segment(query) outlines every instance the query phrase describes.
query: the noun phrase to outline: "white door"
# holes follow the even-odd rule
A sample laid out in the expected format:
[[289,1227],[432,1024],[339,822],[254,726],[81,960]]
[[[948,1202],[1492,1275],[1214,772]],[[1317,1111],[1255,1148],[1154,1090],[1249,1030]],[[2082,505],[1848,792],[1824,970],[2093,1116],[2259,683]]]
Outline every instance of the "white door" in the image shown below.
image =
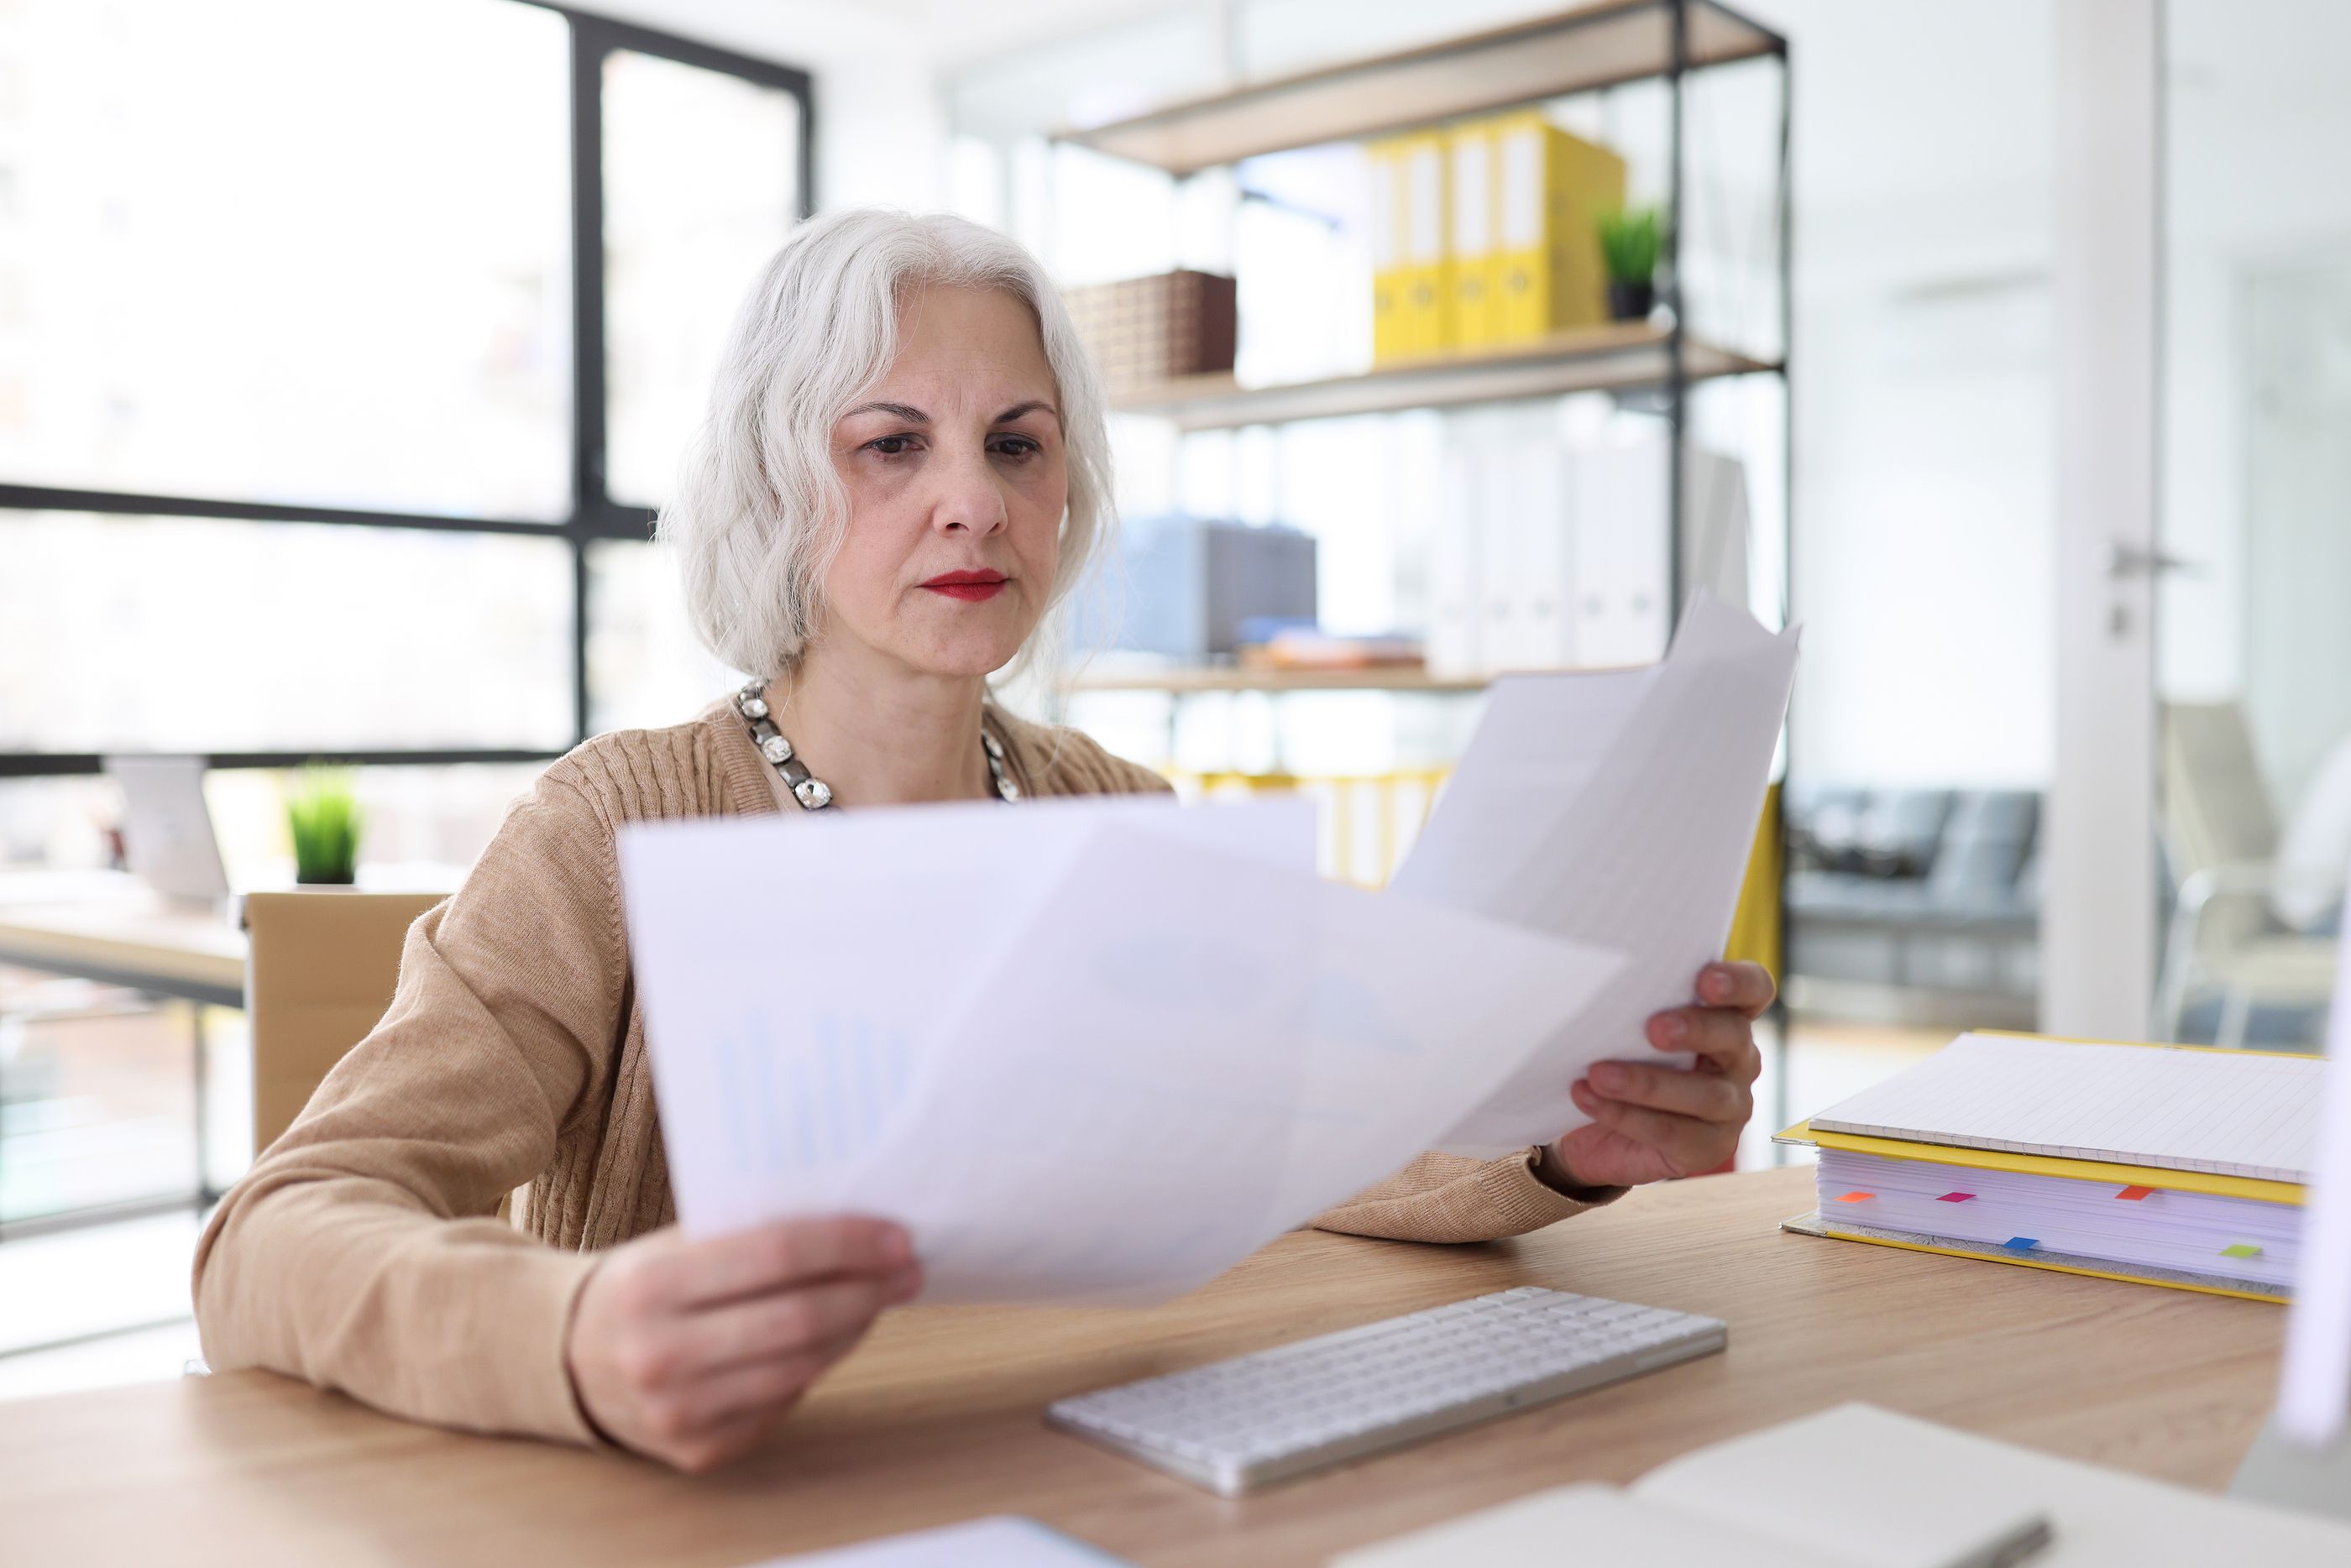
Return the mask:
[[2146,568],[2155,556],[2160,0],[2071,0],[2055,7],[2057,116],[2055,257],[2058,359],[2058,731],[2043,831],[2042,1024],[2050,1033],[2107,1038],[2143,1038],[2153,989],[2156,881],[2152,846],[2153,596]]

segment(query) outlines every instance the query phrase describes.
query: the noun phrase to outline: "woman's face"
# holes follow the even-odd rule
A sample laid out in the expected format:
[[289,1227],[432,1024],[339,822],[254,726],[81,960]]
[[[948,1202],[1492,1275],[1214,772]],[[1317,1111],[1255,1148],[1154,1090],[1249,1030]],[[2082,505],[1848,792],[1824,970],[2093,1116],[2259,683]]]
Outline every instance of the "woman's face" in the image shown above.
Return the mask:
[[826,607],[818,642],[852,645],[907,670],[939,676],[984,676],[1016,656],[1045,611],[1057,565],[1060,526],[1067,498],[1067,468],[1053,379],[1031,310],[1013,295],[994,290],[931,286],[910,298],[901,319],[897,357],[884,376],[833,427],[831,454],[850,503],[845,539],[824,584]]

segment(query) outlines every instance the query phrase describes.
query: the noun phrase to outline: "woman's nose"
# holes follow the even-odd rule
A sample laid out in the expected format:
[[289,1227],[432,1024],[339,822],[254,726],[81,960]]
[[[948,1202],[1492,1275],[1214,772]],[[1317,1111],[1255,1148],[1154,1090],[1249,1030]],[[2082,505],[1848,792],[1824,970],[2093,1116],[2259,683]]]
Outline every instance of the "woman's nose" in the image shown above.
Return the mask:
[[961,531],[983,537],[1001,531],[1008,524],[1008,508],[998,478],[983,452],[957,455],[954,461],[936,465],[941,485],[933,507],[934,526],[943,532]]

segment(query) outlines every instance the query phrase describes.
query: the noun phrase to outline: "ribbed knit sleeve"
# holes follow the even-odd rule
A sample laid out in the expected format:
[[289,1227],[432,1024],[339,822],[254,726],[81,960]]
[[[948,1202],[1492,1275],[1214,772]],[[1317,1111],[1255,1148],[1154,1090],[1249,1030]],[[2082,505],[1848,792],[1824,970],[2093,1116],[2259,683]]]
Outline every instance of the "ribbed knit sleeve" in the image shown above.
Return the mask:
[[298,1119],[225,1198],[198,1242],[193,1289],[204,1354],[216,1369],[261,1366],[338,1389],[386,1411],[459,1428],[591,1442],[562,1362],[569,1316],[593,1255],[550,1247],[494,1216],[506,1194],[549,1169],[564,1124],[610,1076],[622,1025],[626,969],[611,827],[602,806],[579,787],[577,765],[560,763],[510,815],[461,890],[416,921],[406,937],[394,1001],[381,1023],[332,1070]]
[[1546,1184],[1534,1171],[1539,1150],[1531,1147],[1513,1156],[1485,1161],[1436,1152],[1422,1155],[1402,1171],[1316,1217],[1311,1228],[1384,1239],[1446,1243],[1485,1241],[1529,1232],[1614,1200],[1625,1189],[1598,1189],[1588,1199],[1573,1198]]

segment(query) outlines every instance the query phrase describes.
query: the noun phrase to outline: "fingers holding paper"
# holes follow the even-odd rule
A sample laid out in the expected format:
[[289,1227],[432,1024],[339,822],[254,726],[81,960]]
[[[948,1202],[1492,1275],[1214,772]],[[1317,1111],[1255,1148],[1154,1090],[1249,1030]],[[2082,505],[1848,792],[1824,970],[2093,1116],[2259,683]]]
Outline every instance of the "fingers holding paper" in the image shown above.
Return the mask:
[[1775,992],[1769,972],[1750,962],[1708,964],[1697,980],[1698,1003],[1656,1014],[1646,1022],[1647,1042],[1658,1052],[1695,1057],[1687,1069],[1657,1063],[1614,1061],[1597,1063],[1569,1090],[1576,1106],[1593,1119],[1545,1149],[1543,1169],[1558,1184],[1573,1188],[1625,1187],[1716,1168],[1731,1156],[1753,1107],[1752,1088],[1762,1064],[1752,1034],[1753,1021],[1770,1007]]
[[582,1410],[611,1440],[684,1469],[701,1470],[733,1458],[758,1442],[822,1373],[856,1344],[882,1311],[912,1298],[922,1282],[904,1229],[883,1221],[854,1217],[779,1222],[712,1238],[689,1238],[673,1228],[614,1248],[582,1287],[566,1339],[565,1362]]

